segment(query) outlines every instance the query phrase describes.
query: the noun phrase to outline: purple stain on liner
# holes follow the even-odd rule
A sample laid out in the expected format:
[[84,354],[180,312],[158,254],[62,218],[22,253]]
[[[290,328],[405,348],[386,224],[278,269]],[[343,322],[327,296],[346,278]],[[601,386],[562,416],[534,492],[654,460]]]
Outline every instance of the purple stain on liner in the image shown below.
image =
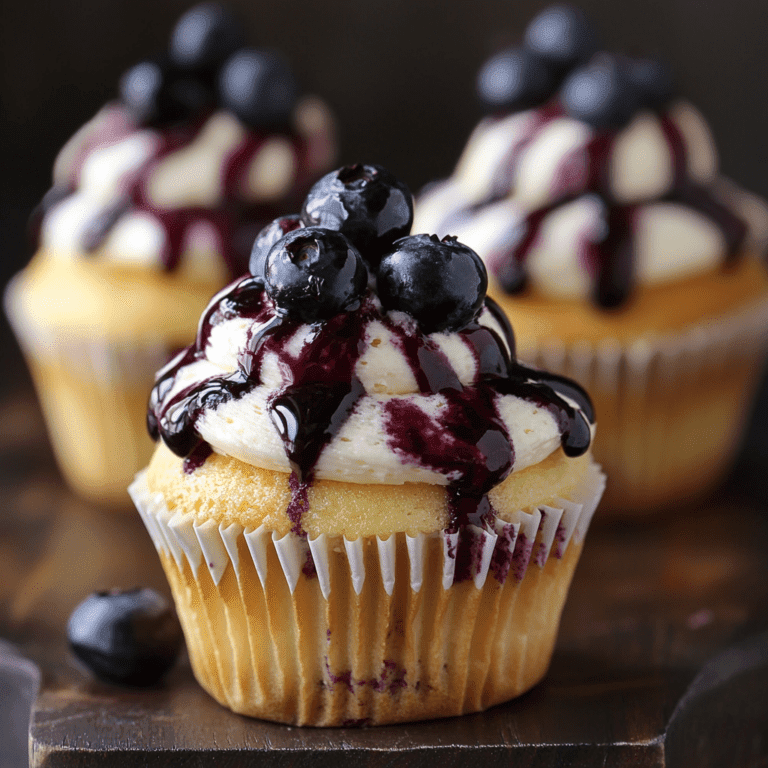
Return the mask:
[[565,551],[566,537],[566,533],[562,518],[557,527],[554,538],[554,544],[552,554],[558,559],[562,559]]
[[517,538],[512,556],[512,572],[515,579],[519,582],[524,578],[532,552],[533,546],[533,542],[528,540],[524,532],[520,531]]
[[490,563],[489,570],[500,584],[504,584],[513,563],[514,549],[514,542],[516,537],[514,525],[509,523],[503,525],[500,532],[498,532],[498,537]]

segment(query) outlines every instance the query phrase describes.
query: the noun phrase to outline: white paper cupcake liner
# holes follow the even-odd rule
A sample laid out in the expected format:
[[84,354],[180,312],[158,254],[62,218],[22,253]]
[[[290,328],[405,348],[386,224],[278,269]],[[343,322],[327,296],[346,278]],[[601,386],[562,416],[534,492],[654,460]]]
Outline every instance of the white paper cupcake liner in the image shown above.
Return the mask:
[[[266,587],[271,574],[267,567],[270,548],[274,549],[287,585],[293,594],[302,573],[317,578],[323,597],[327,600],[331,593],[329,550],[344,551],[348,562],[352,588],[359,596],[367,579],[380,578],[386,594],[393,595],[396,581],[395,534],[387,538],[375,537],[378,556],[378,573],[366,572],[363,540],[321,534],[311,541],[292,533],[281,536],[264,528],[244,528],[237,524],[217,525],[212,519],[198,524],[190,514],[169,511],[161,494],[152,494],[147,487],[146,472],[142,470],[128,489],[158,552],[169,554],[181,570],[185,558],[196,579],[201,566],[207,569],[214,584],[218,585],[229,566],[237,576],[240,572],[238,539],[243,538],[262,586]],[[479,590],[490,576],[503,584],[508,577],[521,581],[532,566],[543,568],[550,556],[562,559],[571,541],[581,543],[607,482],[597,464],[592,464],[573,501],[558,500],[559,507],[543,506],[530,512],[519,510],[511,515],[509,522],[496,519],[493,533],[471,525],[466,534],[474,538],[471,577]],[[429,538],[442,539],[442,586],[448,590],[455,582],[456,554],[459,534],[443,531],[430,534],[405,535],[409,562],[409,580],[411,591],[419,593],[424,579],[426,542]]]
[[558,339],[526,340],[518,344],[517,355],[525,363],[571,376],[586,386],[592,385],[605,390],[615,390],[625,386],[643,390],[651,377],[663,379],[670,386],[680,381],[698,380],[713,370],[722,369],[737,360],[759,360],[768,351],[768,299],[734,314],[692,326],[678,333],[647,335],[626,345],[610,337],[594,345],[584,341],[567,345]]
[[18,285],[20,278],[18,274],[9,282],[4,295],[4,306],[6,314],[23,351],[32,359],[65,367],[76,375],[88,381],[110,386],[114,384],[129,385],[151,385],[155,372],[165,364],[174,350],[162,339],[129,340],[113,339],[99,335],[97,327],[86,337],[66,330],[41,323],[29,314],[27,309],[18,302]]
[[724,474],[736,451],[768,350],[768,301],[763,301],[740,312],[689,328],[676,334],[647,336],[625,345],[612,338],[594,344],[578,342],[567,345],[555,339],[521,344],[517,352],[523,362],[575,379],[592,395],[596,406],[597,434],[594,447],[596,459],[602,464],[611,480],[601,516],[615,512],[641,513],[701,495]]
[[322,534],[310,540],[289,533],[283,537],[261,526],[219,525],[212,519],[196,523],[193,511],[169,510],[161,494],[148,491],[145,472],[139,473],[129,490],[158,551],[173,592],[196,679],[217,701],[239,713],[292,724],[323,726],[381,724],[457,715],[482,709],[521,694],[542,679],[551,658],[562,608],[581,550],[581,543],[606,481],[601,469],[592,463],[572,499],[513,514],[487,531],[476,527],[454,534],[443,531],[429,535],[350,538]]

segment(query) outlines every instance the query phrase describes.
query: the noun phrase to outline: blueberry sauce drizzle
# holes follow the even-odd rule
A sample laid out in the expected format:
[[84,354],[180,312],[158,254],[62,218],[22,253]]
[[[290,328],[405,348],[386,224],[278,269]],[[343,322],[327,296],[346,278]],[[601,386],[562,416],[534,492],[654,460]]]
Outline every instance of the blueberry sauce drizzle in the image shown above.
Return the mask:
[[[373,319],[382,321],[411,368],[420,394],[440,397],[439,416],[433,417],[408,397],[394,397],[384,400],[384,423],[389,447],[407,463],[416,464],[449,477],[447,492],[450,532],[457,533],[455,580],[472,578],[483,542],[470,525],[491,531],[495,514],[487,493],[506,478],[514,465],[516,451],[495,403],[499,395],[516,395],[554,414],[566,455],[577,456],[588,450],[593,409],[586,393],[571,380],[523,366],[514,360],[514,339],[508,322],[493,300],[486,299],[486,307],[499,324],[501,334],[474,321],[457,333],[473,356],[478,370],[473,386],[463,386],[445,354],[430,336],[423,334],[412,324],[396,322],[379,311],[371,297],[364,298],[360,309],[310,326],[310,337],[295,357],[287,351],[288,342],[302,324],[281,314],[267,295],[259,278],[247,277],[219,293],[201,319],[196,342],[161,371],[151,395],[148,418],[150,434],[185,459],[184,470],[191,473],[203,463],[212,450],[199,434],[198,423],[204,412],[254,389],[260,382],[259,374],[265,354],[274,354],[291,381],[273,395],[268,404],[272,421],[283,442],[292,470],[289,481],[291,498],[287,511],[293,533],[304,536],[302,517],[309,504],[308,494],[321,453],[339,432],[366,391],[355,373],[357,362],[368,347],[365,330]],[[215,325],[237,316],[251,318],[255,329],[238,359],[237,371],[205,379],[169,397],[175,377],[182,368],[204,358],[206,344]]]
[[[220,256],[232,279],[247,272],[250,250],[255,234],[265,225],[279,215],[284,207],[298,207],[312,180],[307,172],[300,170],[288,199],[275,203],[252,203],[245,198],[243,191],[247,186],[248,169],[269,135],[249,130],[242,140],[224,159],[220,168],[221,204],[210,208],[193,204],[174,208],[161,207],[153,202],[149,189],[149,183],[154,171],[163,160],[191,145],[199,135],[212,114],[208,113],[191,122],[166,127],[154,131],[158,143],[155,150],[146,162],[123,179],[119,198],[97,214],[87,227],[81,244],[85,253],[93,253],[101,246],[124,214],[130,212],[146,213],[159,223],[165,233],[164,246],[160,259],[164,270],[171,272],[178,267],[191,229],[203,222],[216,233]],[[117,115],[104,120],[73,161],[66,193],[56,196],[56,204],[76,191],[84,164],[93,152],[127,138],[137,128]],[[309,149],[304,139],[287,131],[284,136],[292,143],[298,170],[305,167],[304,159]],[[41,215],[40,222],[35,222],[32,234],[34,247],[39,247]]]
[[[612,198],[610,182],[610,162],[617,131],[600,131],[584,147],[580,147],[561,162],[551,194],[555,201],[544,207],[533,210],[510,232],[512,244],[502,252],[490,255],[489,262],[503,290],[510,294],[522,293],[527,287],[526,260],[538,238],[545,220],[553,211],[586,195],[595,195],[601,204],[603,225],[600,239],[587,241],[584,256],[587,267],[593,276],[593,300],[596,305],[608,309],[620,306],[627,301],[634,287],[634,223],[639,205],[622,205]],[[711,220],[721,231],[726,242],[726,265],[732,265],[738,257],[747,232],[746,224],[714,196],[707,187],[694,181],[687,173],[687,148],[678,128],[666,113],[659,114],[660,125],[672,159],[673,171],[672,189],[660,201],[672,202],[691,208]],[[500,173],[509,179],[531,137],[526,136],[524,141],[517,142]],[[546,115],[550,119],[557,114],[546,107]],[[501,180],[492,186],[497,190],[503,187]]]

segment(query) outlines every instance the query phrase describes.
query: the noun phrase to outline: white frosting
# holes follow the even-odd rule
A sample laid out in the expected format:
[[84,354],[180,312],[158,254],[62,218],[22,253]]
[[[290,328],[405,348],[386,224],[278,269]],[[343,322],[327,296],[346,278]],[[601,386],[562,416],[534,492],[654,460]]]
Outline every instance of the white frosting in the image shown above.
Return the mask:
[[[322,452],[315,468],[315,477],[349,482],[399,484],[407,482],[423,482],[445,486],[455,477],[422,466],[408,456],[402,456],[390,445],[386,424],[386,404],[395,398],[407,399],[435,422],[435,433],[444,433],[440,422],[447,402],[443,394],[420,394],[410,367],[383,322],[372,320],[364,335],[365,349],[358,362],[356,372],[366,390],[346,422]],[[290,372],[281,367],[275,356],[265,355],[259,377],[260,384],[243,396],[227,400],[214,409],[206,409],[196,423],[199,434],[217,453],[234,457],[251,465],[277,471],[290,472],[290,467],[283,443],[269,415],[269,400],[284,386],[291,383]],[[496,408],[508,431],[515,451],[514,472],[540,462],[560,446],[560,434],[554,416],[547,410],[513,395],[496,395]],[[166,401],[187,388],[204,380],[235,372],[239,355],[250,334],[258,330],[249,319],[237,317],[213,327],[205,349],[205,357],[184,367],[177,373]],[[463,385],[470,386],[475,382],[477,371],[474,357],[458,334],[436,333],[430,337],[447,357]],[[312,342],[315,335],[311,326],[302,325],[285,347],[293,355],[299,355],[304,345]],[[501,335],[501,330],[491,314],[485,309],[479,321]],[[389,320],[405,326],[414,322],[404,314],[392,312]]]
[[669,152],[659,152],[657,148],[667,144],[657,117],[649,112],[641,112],[617,138],[613,148],[610,172],[614,198],[620,203],[630,203],[640,199],[648,200],[662,196],[673,186],[673,160]]
[[[109,104],[75,134],[60,152],[54,165],[54,184],[74,186],[75,192],[49,209],[41,224],[40,247],[55,258],[81,258],[83,251],[83,236],[94,221],[121,202],[134,181],[141,177],[151,206],[161,211],[198,207],[203,210],[224,209],[225,164],[249,138],[249,131],[231,113],[220,111],[211,115],[192,141],[156,159],[164,138],[157,129],[135,127],[119,104]],[[285,136],[268,136],[261,141],[247,168],[243,168],[237,191],[244,203],[273,204],[286,197],[304,175],[317,173],[329,166],[336,152],[332,115],[320,100],[310,97],[296,105],[296,129],[307,149],[307,168],[302,167],[295,144]],[[153,269],[162,268],[162,255],[167,245],[164,227],[151,210],[126,211],[90,257]],[[206,227],[188,227],[179,269],[191,278],[224,282],[229,276],[221,254],[222,244]]]
[[[522,224],[528,214],[585,191],[590,169],[588,146],[595,133],[588,125],[564,116],[547,119],[543,111],[530,110],[499,120],[484,119],[473,133],[452,178],[430,187],[416,203],[413,232],[455,236],[475,250],[492,267],[523,235]],[[604,180],[604,192],[617,204],[634,206],[633,241],[636,282],[652,285],[700,274],[722,262],[726,249],[723,234],[711,220],[686,205],[660,201],[672,190],[674,182],[674,153],[662,127],[662,119],[668,119],[678,130],[686,152],[688,177],[706,186],[749,226],[747,244],[762,250],[768,240],[768,207],[765,202],[717,179],[718,158],[712,135],[700,113],[686,101],[673,104],[663,118],[649,111],[640,112],[614,138],[608,159],[608,179]],[[547,212],[537,236],[525,258],[530,286],[549,296],[585,299],[591,295],[593,277],[589,260],[584,257],[605,226],[600,204],[587,194]],[[499,180],[508,179],[509,188],[499,191]]]
[[528,144],[519,161],[514,177],[515,197],[524,208],[531,209],[546,205],[554,201],[553,190],[558,187],[567,159],[572,158],[568,163],[569,171],[568,192],[576,191],[584,184],[589,170],[586,157],[583,151],[593,134],[593,130],[584,124],[568,118],[560,118],[545,125]]

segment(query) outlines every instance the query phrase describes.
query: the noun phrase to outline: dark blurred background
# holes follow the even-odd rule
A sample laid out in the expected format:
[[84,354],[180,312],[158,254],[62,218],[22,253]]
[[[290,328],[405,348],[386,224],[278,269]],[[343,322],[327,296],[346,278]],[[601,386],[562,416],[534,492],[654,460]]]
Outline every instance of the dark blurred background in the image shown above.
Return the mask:
[[[231,0],[230,5],[242,16],[252,45],[279,48],[289,57],[306,90],[324,96],[338,118],[342,162],[367,161],[387,166],[416,190],[430,179],[448,175],[480,111],[473,92],[474,75],[482,61],[501,44],[517,41],[530,18],[549,3],[542,0],[376,0]],[[0,285],[25,264],[31,255],[25,240],[25,222],[30,211],[49,186],[53,158],[66,139],[114,95],[119,75],[134,62],[163,48],[175,19],[195,2],[187,0],[3,0],[0,33],[2,136]],[[599,27],[606,47],[623,53],[656,55],[673,65],[681,93],[698,105],[708,119],[718,140],[723,172],[754,191],[768,196],[768,107],[764,93],[768,75],[768,3],[757,0],[584,0],[581,5]],[[0,348],[11,362],[0,375],[0,392],[29,381],[4,318],[0,332]]]

